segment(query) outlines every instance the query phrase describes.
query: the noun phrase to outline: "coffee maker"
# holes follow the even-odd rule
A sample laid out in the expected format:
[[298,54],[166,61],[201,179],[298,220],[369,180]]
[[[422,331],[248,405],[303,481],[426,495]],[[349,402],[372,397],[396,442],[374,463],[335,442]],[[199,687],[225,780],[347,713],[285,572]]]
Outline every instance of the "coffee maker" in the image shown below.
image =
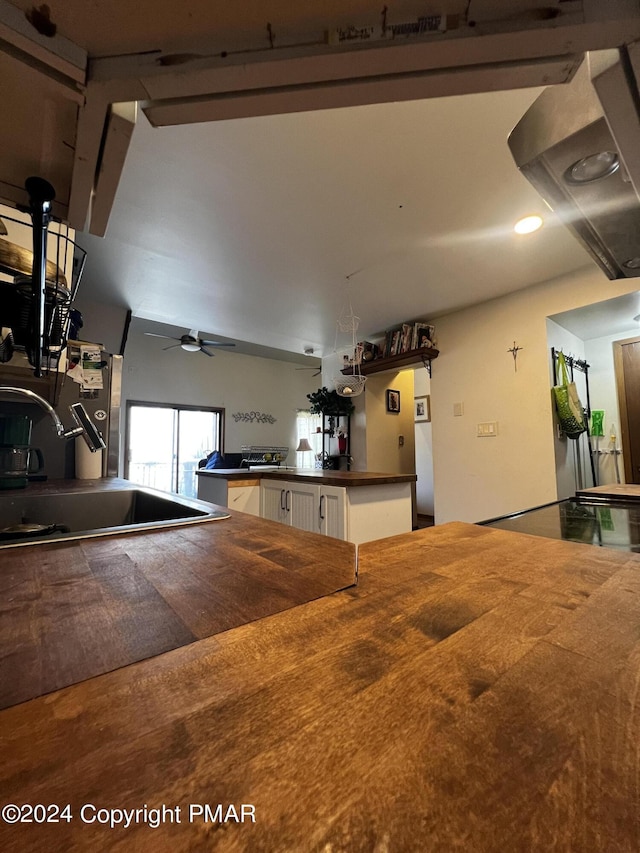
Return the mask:
[[32,421],[27,415],[0,415],[0,489],[26,488],[30,475],[40,474],[44,467],[44,459],[40,449],[31,446],[31,439]]

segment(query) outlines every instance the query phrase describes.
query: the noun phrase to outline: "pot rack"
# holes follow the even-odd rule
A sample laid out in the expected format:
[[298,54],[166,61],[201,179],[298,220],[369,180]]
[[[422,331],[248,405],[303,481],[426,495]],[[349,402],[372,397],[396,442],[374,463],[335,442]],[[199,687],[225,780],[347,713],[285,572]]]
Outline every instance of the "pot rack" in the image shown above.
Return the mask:
[[[67,342],[71,318],[71,311],[84,269],[87,253],[65,234],[59,231],[56,235],[56,263],[47,259],[48,224],[55,220],[51,213],[52,202],[55,197],[55,191],[51,184],[39,177],[30,177],[24,182],[29,196],[29,207],[19,208],[30,215],[32,225],[2,213],[2,220],[32,230],[32,253],[4,240],[8,256],[0,259],[0,272],[13,276],[27,275],[31,280],[31,288],[28,337],[30,342],[29,360],[33,368],[34,375],[39,378],[58,366],[59,357]],[[52,309],[47,313],[47,288],[53,289],[54,295]],[[72,264],[71,282],[68,283],[61,269],[67,269],[70,255]],[[50,343],[57,334],[54,346]]]

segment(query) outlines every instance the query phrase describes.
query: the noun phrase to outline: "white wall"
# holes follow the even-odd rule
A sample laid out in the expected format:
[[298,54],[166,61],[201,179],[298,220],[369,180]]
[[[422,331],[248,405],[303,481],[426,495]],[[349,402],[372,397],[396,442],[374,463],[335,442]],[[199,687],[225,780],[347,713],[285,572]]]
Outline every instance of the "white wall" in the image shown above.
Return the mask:
[[[306,394],[317,389],[317,380],[310,371],[297,370],[298,364],[219,350],[212,359],[198,353],[188,353],[179,348],[163,351],[164,341],[141,334],[133,319],[124,361],[123,400],[220,407],[226,411],[224,449],[228,452],[240,452],[242,445],[276,445],[290,447],[287,465],[296,465],[296,417],[298,409],[309,409]],[[276,423],[236,422],[232,414],[252,411],[271,414]]]
[[[440,354],[433,363],[432,398],[437,402],[432,411],[435,503],[436,523],[453,520],[477,521],[557,500],[556,473],[546,320],[546,316],[637,290],[637,280],[610,282],[594,265],[585,270],[437,319],[436,323]],[[487,421],[497,421],[500,429],[496,438],[476,438],[476,424]],[[517,373],[509,349],[515,340],[522,349],[517,356]],[[464,416],[453,417],[453,404],[464,403]]]
[[[415,467],[417,476],[416,489],[416,505],[418,514],[434,515],[433,449],[432,444],[432,422],[422,422],[414,424],[415,446]],[[422,367],[414,369],[414,396],[431,395],[431,382],[428,371]]]

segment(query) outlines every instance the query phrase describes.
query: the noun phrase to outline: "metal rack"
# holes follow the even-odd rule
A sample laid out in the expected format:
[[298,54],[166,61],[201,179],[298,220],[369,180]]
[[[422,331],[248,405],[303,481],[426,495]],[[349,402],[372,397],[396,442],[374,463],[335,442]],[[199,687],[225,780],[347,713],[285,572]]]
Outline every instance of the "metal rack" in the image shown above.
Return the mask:
[[289,452],[289,447],[267,446],[249,446],[245,445],[241,447],[242,454],[241,467],[247,467],[250,465],[280,465],[285,461]]
[[[57,370],[60,357],[66,346],[70,331],[73,305],[84,269],[86,254],[68,235],[59,231],[49,233],[49,239],[56,251],[48,253],[42,290],[42,314],[43,334],[41,339],[37,329],[38,301],[34,292],[33,252],[21,247],[33,243],[33,225],[3,213],[2,220],[9,228],[8,235],[3,240],[0,262],[0,289],[2,308],[0,315],[0,326],[13,329],[10,343],[3,339],[0,360],[5,364],[11,354],[6,347],[26,355],[30,364],[46,375]],[[70,282],[65,275],[65,270],[71,270]]]
[[[570,373],[570,380],[574,381],[574,369],[583,373],[585,377],[586,397],[585,416],[587,429],[584,434],[586,437],[588,453],[593,483],[594,487],[598,485],[595,467],[594,456],[589,429],[589,421],[591,414],[589,379],[589,371],[590,365],[583,359],[576,358],[570,355],[565,355],[565,361]],[[561,351],[552,346],[551,350],[553,374],[553,383],[554,387],[558,383],[557,368],[557,361]],[[574,444],[574,450],[576,458],[576,465],[579,481],[579,486],[582,487],[582,466],[580,461],[579,448],[579,438]]]

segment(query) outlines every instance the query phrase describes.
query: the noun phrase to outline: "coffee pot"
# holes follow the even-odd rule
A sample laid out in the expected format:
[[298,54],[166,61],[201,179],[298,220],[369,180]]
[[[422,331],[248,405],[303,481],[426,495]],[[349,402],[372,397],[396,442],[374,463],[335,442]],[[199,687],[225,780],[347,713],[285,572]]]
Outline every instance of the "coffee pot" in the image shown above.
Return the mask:
[[28,416],[20,415],[0,415],[0,489],[25,488],[28,482],[29,475],[40,473],[44,467],[43,455],[40,449],[30,446],[31,439],[32,421]]

